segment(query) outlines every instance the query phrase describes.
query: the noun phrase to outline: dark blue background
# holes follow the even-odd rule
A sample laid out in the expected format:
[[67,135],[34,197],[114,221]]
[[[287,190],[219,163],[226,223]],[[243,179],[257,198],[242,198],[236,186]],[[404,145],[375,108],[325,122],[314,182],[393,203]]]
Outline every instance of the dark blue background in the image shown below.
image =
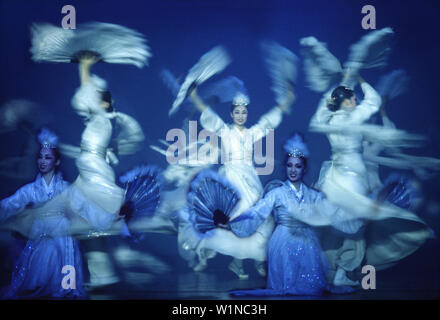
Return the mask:
[[[440,6],[439,1],[331,1],[321,0],[297,1],[155,0],[143,1],[123,0],[54,1],[42,0],[1,0],[0,5],[0,85],[0,104],[14,98],[25,98],[43,105],[53,114],[54,120],[51,126],[65,143],[79,144],[83,124],[71,108],[70,100],[79,83],[76,64],[36,64],[30,58],[30,25],[34,22],[47,22],[60,25],[62,19],[61,8],[68,3],[75,6],[77,23],[97,21],[121,24],[145,34],[154,55],[148,67],[141,70],[128,65],[99,64],[92,70],[106,80],[116,102],[116,108],[133,116],[141,123],[147,137],[146,147],[134,156],[122,157],[120,165],[114,169],[118,174],[141,162],[155,163],[165,168],[166,162],[162,156],[148,148],[148,144],[164,139],[167,131],[181,126],[182,113],[171,119],[167,116],[172,100],[170,93],[160,80],[158,72],[167,67],[176,75],[183,76],[201,55],[216,45],[221,44],[227,48],[234,62],[216,79],[229,75],[235,75],[244,81],[251,98],[248,125],[254,124],[262,114],[275,104],[259,47],[260,41],[266,39],[276,40],[300,56],[299,38],[312,35],[328,44],[329,50],[342,61],[346,59],[349,46],[368,32],[361,27],[362,5],[371,4],[376,8],[377,28],[392,27],[396,33],[388,67],[363,72],[364,79],[374,85],[381,75],[398,68],[404,68],[411,78],[408,92],[388,104],[388,114],[399,128],[429,136],[429,141],[425,148],[413,152],[440,158],[440,136],[437,131],[440,123],[440,113],[438,109],[440,51],[438,41]],[[307,132],[308,124],[321,96],[307,89],[302,71],[298,78],[297,98],[291,115],[285,117],[276,132],[276,159],[282,160],[282,143],[294,130],[305,133],[312,154],[306,181],[311,184],[317,179],[321,163],[330,157],[330,149],[326,137]],[[20,133],[1,135],[2,143],[0,159],[17,154],[24,140]],[[438,176],[422,185],[429,202],[439,199]],[[73,160],[65,159],[62,166],[68,180],[73,181],[77,174]],[[19,183],[3,180],[0,187],[0,194],[2,198],[15,191]],[[438,269],[439,251],[433,252],[426,249],[421,254],[424,260]],[[274,178],[284,178],[283,170],[278,168],[272,176],[261,177],[263,183]],[[435,230],[439,231],[437,218],[425,216]],[[217,110],[227,121],[229,109]],[[433,275],[438,283],[439,269]],[[383,178],[390,170],[382,169]]]

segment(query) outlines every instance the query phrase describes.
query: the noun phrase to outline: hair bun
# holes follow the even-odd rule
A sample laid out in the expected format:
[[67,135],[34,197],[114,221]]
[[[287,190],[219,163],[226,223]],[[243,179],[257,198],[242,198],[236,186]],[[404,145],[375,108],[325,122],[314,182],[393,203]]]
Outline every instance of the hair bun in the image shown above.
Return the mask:
[[332,98],[327,100],[327,107],[330,111],[334,112],[338,110],[339,108],[339,104],[338,106],[335,102],[335,100],[337,100]]

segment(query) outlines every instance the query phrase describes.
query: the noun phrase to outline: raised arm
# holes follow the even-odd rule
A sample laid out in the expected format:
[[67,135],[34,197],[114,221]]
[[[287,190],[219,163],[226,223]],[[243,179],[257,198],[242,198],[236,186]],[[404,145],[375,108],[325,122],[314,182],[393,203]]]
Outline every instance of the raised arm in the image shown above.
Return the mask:
[[96,57],[92,56],[85,56],[80,58],[79,67],[79,73],[81,85],[77,90],[72,99],[72,105],[75,111],[81,116],[88,118],[93,113],[97,113],[104,112],[104,110],[101,106],[101,94],[98,90],[104,90],[106,84],[104,80],[95,75],[91,75],[90,70],[93,64],[98,61]]
[[351,114],[351,118],[357,122],[361,123],[369,119],[372,115],[378,111],[381,105],[382,101],[380,96],[373,87],[366,82],[358,74],[357,78],[364,94],[364,98],[359,105],[357,105]]
[[332,115],[332,112],[328,109],[327,105],[332,93],[333,89],[334,88],[331,89],[325,93],[321,100],[315,113],[312,117],[309,126],[311,130],[318,127],[323,125],[327,125]]
[[203,110],[200,117],[200,122],[203,128],[210,131],[214,132],[221,137],[221,131],[228,128],[227,124],[209,107],[204,104],[200,98],[195,94],[196,100],[193,100],[194,104],[199,105],[197,108],[200,110]]
[[290,108],[295,99],[295,95],[294,95],[293,91],[289,91],[289,92],[286,96],[285,100],[277,106],[271,109],[266,113],[260,117],[259,121],[253,126],[250,129],[253,135],[254,141],[256,141],[264,137],[269,129],[274,129],[279,126],[282,120],[283,112],[289,114],[291,109]]
[[133,154],[140,149],[141,145],[145,138],[143,131],[141,127],[137,121],[132,117],[124,113],[120,112],[116,112],[116,118],[117,124],[121,127],[121,131],[118,135],[116,139],[117,147],[117,153],[123,155]]
[[85,55],[79,59],[79,73],[81,85],[82,86],[86,84],[91,82],[91,74],[90,70],[93,65],[98,61],[97,57],[93,55]]
[[194,88],[189,90],[190,92],[190,94],[189,95],[191,100],[199,111],[202,113],[208,108],[208,107],[200,97],[197,92],[197,90],[194,86]]

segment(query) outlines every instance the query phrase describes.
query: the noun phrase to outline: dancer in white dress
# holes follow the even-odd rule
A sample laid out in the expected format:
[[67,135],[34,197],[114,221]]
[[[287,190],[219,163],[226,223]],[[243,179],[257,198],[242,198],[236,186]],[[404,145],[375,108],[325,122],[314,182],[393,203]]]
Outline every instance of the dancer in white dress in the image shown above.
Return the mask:
[[[319,180],[316,186],[324,192],[329,201],[341,208],[348,217],[372,220],[397,219],[402,219],[404,223],[412,223],[417,226],[416,231],[399,233],[390,224],[385,231],[381,230],[381,240],[375,241],[367,253],[367,244],[362,231],[353,237],[345,239],[341,248],[335,253],[336,257],[331,257],[330,261],[336,264],[336,273],[334,279],[334,285],[352,285],[357,284],[347,277],[346,272],[353,271],[359,267],[365,257],[369,260],[375,262],[376,270],[388,263],[399,260],[413,252],[429,237],[429,233],[423,221],[415,215],[407,211],[394,206],[379,203],[367,197],[370,190],[368,174],[363,157],[362,146],[365,137],[374,138],[380,143],[389,140],[397,144],[400,140],[395,129],[363,124],[378,110],[381,104],[381,98],[374,89],[361,78],[357,76],[364,94],[364,99],[358,105],[353,90],[342,86],[338,87],[325,95],[310,123],[310,130],[326,133],[332,149],[332,160],[323,164]],[[399,236],[405,236],[405,243],[398,239]],[[389,251],[394,243],[394,252]]]
[[[81,86],[75,94],[72,100],[72,104],[76,112],[81,116],[85,117],[85,128],[82,134],[80,150],[76,160],[79,175],[74,184],[88,199],[110,214],[118,214],[124,198],[124,190],[116,185],[115,174],[110,164],[118,164],[117,154],[131,154],[138,150],[140,144],[144,139],[143,131],[135,119],[121,112],[115,112],[112,105],[113,102],[103,80],[94,75],[90,75],[90,67],[99,60],[93,54],[84,54],[79,60],[79,70],[81,82]],[[94,249],[87,254],[92,286],[97,285],[110,284],[118,281],[110,259],[105,251]],[[111,119],[114,119],[121,130],[114,142],[116,149],[109,148],[112,138],[113,127]],[[68,153],[74,149],[63,146],[62,152]]]
[[[214,48],[202,56],[196,65],[191,68],[177,93],[175,100],[169,114],[175,113],[184,100],[189,96],[192,102],[202,114],[200,120],[203,128],[216,133],[222,140],[222,166],[219,171],[240,191],[241,200],[233,214],[237,216],[256,202],[262,194],[263,189],[256,170],[253,164],[254,143],[263,138],[267,134],[267,130],[276,128],[281,121],[283,112],[289,112],[290,106],[294,99],[293,88],[297,72],[297,58],[292,52],[276,43],[270,42],[263,44],[266,63],[272,82],[272,89],[275,93],[277,105],[263,116],[258,123],[250,128],[245,127],[247,118],[249,99],[242,85],[238,85],[228,101],[232,101],[231,116],[234,123],[228,126],[197,94],[197,87],[210,78],[221,71],[229,64],[231,60],[225,49],[220,46]],[[207,266],[206,259],[214,257],[216,252],[236,257],[228,267],[241,279],[245,279],[249,276],[244,273],[242,266],[242,260],[247,258],[255,260],[257,269],[260,275],[265,275],[264,262],[266,258],[266,243],[273,229],[273,222],[269,218],[251,239],[240,239],[230,232],[223,230],[214,231],[215,236],[205,237],[199,242],[195,242],[190,247],[197,243],[196,249],[199,259],[199,264],[193,269],[197,271],[203,270]],[[215,92],[217,97],[231,94],[231,90],[225,89],[227,93]],[[182,217],[188,216],[183,209]],[[239,79],[236,84],[242,83]],[[184,224],[187,219],[183,218]]]
[[[262,116],[258,123],[249,128],[244,127],[247,120],[249,99],[244,93],[238,93],[232,104],[231,113],[233,124],[228,125],[210,108],[200,99],[195,88],[190,95],[193,102],[202,113],[200,120],[203,127],[208,130],[215,132],[222,139],[222,151],[226,156],[223,165],[219,170],[240,192],[241,200],[232,217],[237,217],[256,202],[262,195],[263,189],[255,168],[253,164],[253,144],[267,134],[267,130],[276,128],[281,122],[283,113],[289,112],[294,96],[292,91],[286,97],[285,101]],[[204,257],[202,251],[206,249],[235,257],[229,268],[242,279],[246,279],[248,275],[244,273],[241,259],[252,259],[258,261],[257,270],[262,275],[266,274],[261,262],[266,260],[266,245],[274,226],[272,219],[268,218],[253,236],[245,239],[241,239],[228,231],[220,229],[216,230],[215,236],[203,238],[198,247],[200,262],[198,268],[206,267],[206,256]]]

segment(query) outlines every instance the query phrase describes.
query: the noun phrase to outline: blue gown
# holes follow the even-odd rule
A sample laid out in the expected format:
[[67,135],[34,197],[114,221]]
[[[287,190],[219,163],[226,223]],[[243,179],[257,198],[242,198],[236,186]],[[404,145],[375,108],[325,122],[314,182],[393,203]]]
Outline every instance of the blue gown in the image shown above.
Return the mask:
[[331,211],[327,214],[317,210],[318,206],[328,206],[327,202],[321,193],[302,184],[298,193],[288,180],[280,186],[270,191],[251,208],[238,219],[232,220],[229,224],[232,230],[237,236],[244,237],[250,236],[273,211],[276,227],[268,243],[267,255],[268,265],[268,273],[266,289],[242,290],[231,291],[231,295],[321,295],[326,290],[346,292],[349,288],[330,288],[327,279],[328,262],[313,228],[307,223],[311,222],[316,225],[319,219],[326,224],[330,223],[337,228],[345,232],[354,233],[361,227],[362,222],[358,220],[346,221],[339,215]]
[[[2,290],[1,299],[34,298],[38,297],[65,298],[86,298],[86,293],[83,287],[82,259],[77,240],[71,236],[72,220],[76,214],[76,219],[81,219],[99,229],[107,229],[112,225],[114,217],[88,201],[77,188],[71,187],[62,177],[61,173],[56,173],[48,186],[40,173],[34,182],[28,184],[19,189],[16,193],[0,202],[0,223],[27,236],[28,240],[24,249],[21,253],[14,268],[10,285]],[[62,285],[63,278],[68,274],[72,276],[71,271],[62,273],[63,266],[73,266],[75,271],[75,288],[64,289]]]

